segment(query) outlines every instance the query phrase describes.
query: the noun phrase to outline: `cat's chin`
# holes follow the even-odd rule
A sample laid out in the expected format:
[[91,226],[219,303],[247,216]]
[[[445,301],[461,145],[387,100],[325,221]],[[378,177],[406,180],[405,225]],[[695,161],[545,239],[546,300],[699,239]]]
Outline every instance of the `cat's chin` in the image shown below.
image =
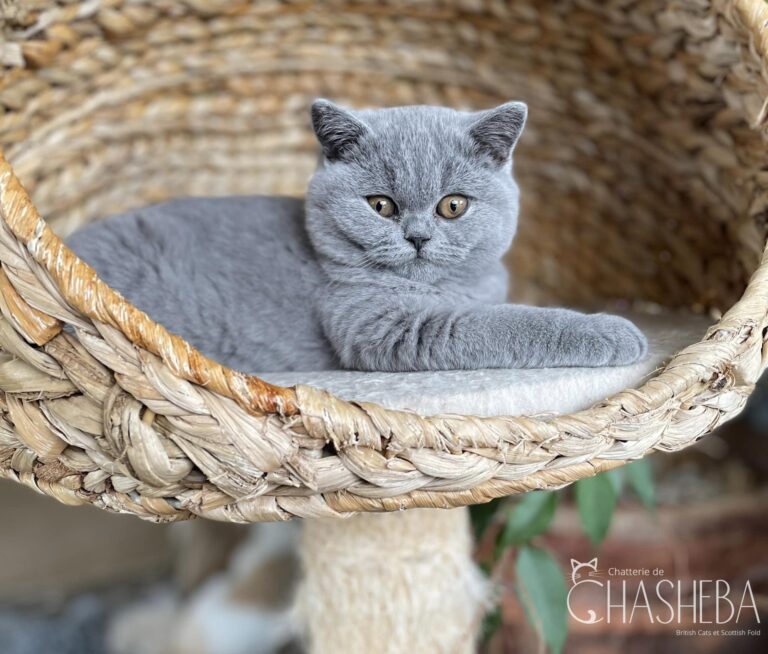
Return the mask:
[[412,281],[427,283],[431,283],[437,281],[442,275],[441,267],[434,262],[424,257],[414,257],[393,267],[393,271],[399,276]]

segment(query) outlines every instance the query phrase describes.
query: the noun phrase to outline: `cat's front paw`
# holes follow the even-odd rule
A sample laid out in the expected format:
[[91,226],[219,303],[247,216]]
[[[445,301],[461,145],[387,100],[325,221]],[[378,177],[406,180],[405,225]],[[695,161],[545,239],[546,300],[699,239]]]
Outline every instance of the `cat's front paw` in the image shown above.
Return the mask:
[[572,334],[577,351],[584,357],[584,361],[576,365],[593,366],[626,365],[634,363],[644,358],[647,353],[648,347],[647,341],[640,329],[627,319],[618,316],[602,314],[584,316]]

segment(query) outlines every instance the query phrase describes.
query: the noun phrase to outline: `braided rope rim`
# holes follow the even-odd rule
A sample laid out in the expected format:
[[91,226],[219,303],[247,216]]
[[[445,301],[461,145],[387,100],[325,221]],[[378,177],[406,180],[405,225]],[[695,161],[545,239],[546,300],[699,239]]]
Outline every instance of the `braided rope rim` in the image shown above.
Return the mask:
[[[461,506],[534,489],[559,487],[653,452],[685,448],[740,411],[767,361],[762,350],[768,322],[768,252],[752,277],[741,299],[697,342],[676,355],[659,374],[639,388],[624,391],[587,410],[546,420],[529,417],[420,416],[367,403],[347,402],[307,385],[285,389],[221,366],[157,324],[98,279],[94,271],[71,252],[44,222],[6,160],[0,156],[0,342],[11,357],[0,363],[0,382],[7,410],[0,425],[0,476],[14,479],[68,504],[86,503],[155,520],[184,519],[196,515],[236,522],[345,515],[351,512]],[[768,40],[763,28],[768,12],[762,3],[743,0],[736,5],[762,57]]]

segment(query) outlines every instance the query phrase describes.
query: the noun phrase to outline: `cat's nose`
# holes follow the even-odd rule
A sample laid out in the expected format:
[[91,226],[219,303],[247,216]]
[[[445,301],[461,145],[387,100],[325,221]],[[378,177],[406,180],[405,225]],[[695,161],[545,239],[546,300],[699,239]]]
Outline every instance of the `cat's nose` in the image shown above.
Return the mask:
[[420,252],[426,242],[430,240],[430,236],[408,236],[407,239],[409,241],[413,244],[417,252]]

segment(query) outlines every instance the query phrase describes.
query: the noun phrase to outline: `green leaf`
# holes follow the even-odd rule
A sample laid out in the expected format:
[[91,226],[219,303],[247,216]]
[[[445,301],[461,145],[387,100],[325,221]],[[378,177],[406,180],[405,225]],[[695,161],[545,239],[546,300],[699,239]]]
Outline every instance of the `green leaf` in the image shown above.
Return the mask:
[[495,499],[486,503],[470,506],[470,512],[471,520],[475,535],[476,540],[479,540],[488,527],[490,526],[498,510],[501,500]]
[[506,523],[498,541],[497,554],[512,545],[524,544],[547,529],[553,519],[559,496],[557,493],[544,491],[533,491],[525,494],[509,513]]
[[653,509],[655,506],[655,489],[652,466],[649,459],[645,458],[631,463],[625,466],[626,474],[629,485],[648,509]]
[[620,497],[623,489],[625,480],[624,469],[623,467],[619,467],[604,473],[609,479],[612,482],[617,498]]
[[617,501],[617,495],[614,484],[608,476],[602,474],[582,479],[575,483],[575,494],[577,506],[583,527],[592,542],[596,546],[600,544],[606,535],[610,526],[612,517]]
[[561,569],[551,555],[544,550],[525,545],[519,552],[516,563],[517,591],[529,621],[554,654],[559,654],[563,649],[567,635],[567,588]]

